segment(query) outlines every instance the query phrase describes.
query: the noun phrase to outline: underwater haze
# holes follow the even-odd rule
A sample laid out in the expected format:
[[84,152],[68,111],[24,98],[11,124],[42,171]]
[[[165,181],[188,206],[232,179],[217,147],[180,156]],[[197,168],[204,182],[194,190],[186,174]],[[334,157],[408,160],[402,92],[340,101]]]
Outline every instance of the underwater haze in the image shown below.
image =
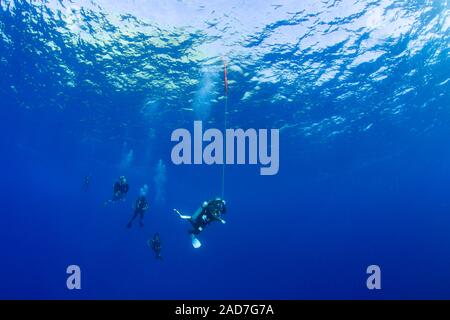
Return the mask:
[[[261,0],[147,0],[50,0],[46,1],[0,0],[0,162],[2,170],[0,188],[0,299],[450,299],[450,1]],[[188,235],[189,224],[175,216],[173,208],[192,214],[204,201],[222,195],[222,167],[218,165],[173,165],[171,133],[178,128],[192,129],[194,120],[202,120],[205,127],[223,129],[227,104],[227,128],[280,129],[279,174],[263,177],[259,165],[226,165],[223,194],[227,202],[226,224],[213,223],[201,233],[202,247],[194,250]],[[144,227],[125,228],[139,194],[146,194],[150,207],[144,218]],[[104,207],[104,202],[112,197],[112,184],[122,175],[128,178],[130,190],[126,200]],[[81,270],[81,290],[67,290],[67,266],[76,264]],[[375,264],[381,269],[381,290],[368,290],[366,268]],[[157,232],[161,235],[163,260],[158,260],[146,242]],[[224,90],[224,62],[227,66],[228,96]],[[88,186],[83,185],[87,176],[92,177]]]

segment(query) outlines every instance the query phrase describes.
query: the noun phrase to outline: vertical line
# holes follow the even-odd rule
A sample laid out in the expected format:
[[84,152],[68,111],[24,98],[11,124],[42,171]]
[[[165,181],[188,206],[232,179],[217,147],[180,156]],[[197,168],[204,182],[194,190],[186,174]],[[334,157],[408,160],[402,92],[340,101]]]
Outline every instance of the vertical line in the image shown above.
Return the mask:
[[[225,175],[226,155],[226,144],[223,145],[225,149],[223,153],[223,157],[222,176],[222,194],[221,199],[224,199],[225,189]],[[226,137],[227,121],[227,117],[228,101],[228,97],[226,93],[225,100],[224,120],[224,135],[225,133],[224,139],[226,142]]]

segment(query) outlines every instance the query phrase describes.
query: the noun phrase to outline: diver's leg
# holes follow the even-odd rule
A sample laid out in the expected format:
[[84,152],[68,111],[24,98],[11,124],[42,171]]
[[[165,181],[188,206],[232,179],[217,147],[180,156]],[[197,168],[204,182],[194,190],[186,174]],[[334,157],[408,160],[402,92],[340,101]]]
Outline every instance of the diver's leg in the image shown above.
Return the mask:
[[118,195],[117,197],[117,193],[114,193],[112,197],[112,199],[105,201],[104,206],[107,206],[119,200]]
[[108,200],[104,202],[104,206],[106,207],[115,202],[113,201],[115,200],[111,199],[109,200]]
[[191,240],[192,246],[196,249],[200,248],[202,244],[201,243],[198,239],[194,233],[191,233]]
[[142,212],[141,211],[140,216],[139,224],[141,228],[144,226],[143,220],[144,218],[144,213]]
[[189,232],[191,239],[192,246],[197,249],[198,248],[200,248],[202,244],[201,243],[198,239],[197,237],[200,233],[201,231],[201,227],[195,227],[194,225],[194,229],[190,230]]
[[135,212],[134,214],[127,225],[127,228],[131,228],[132,227],[132,223],[135,219],[137,216],[137,215]]

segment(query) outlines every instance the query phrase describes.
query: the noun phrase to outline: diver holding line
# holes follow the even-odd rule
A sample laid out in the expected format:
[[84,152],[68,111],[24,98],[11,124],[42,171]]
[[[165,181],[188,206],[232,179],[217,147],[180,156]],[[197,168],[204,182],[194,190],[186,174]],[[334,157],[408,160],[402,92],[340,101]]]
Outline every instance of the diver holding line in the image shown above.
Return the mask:
[[[221,181],[222,185],[222,197],[203,202],[203,203],[192,216],[182,214],[179,210],[173,209],[176,214],[182,219],[187,220],[191,223],[193,229],[189,231],[192,245],[196,249],[201,247],[201,243],[197,237],[204,229],[209,224],[214,221],[218,221],[225,225],[226,221],[222,217],[227,211],[225,199],[223,201],[225,190],[225,162],[222,163],[222,177]],[[224,130],[227,131],[227,119],[228,97],[228,80],[227,63],[225,59],[223,59],[224,83],[224,94],[225,98],[224,115]],[[194,122],[194,131],[195,129],[195,120]]]
[[192,246],[197,249],[201,247],[201,243],[197,237],[204,229],[207,225],[214,221],[218,221],[225,225],[226,221],[221,216],[226,213],[226,201],[220,198],[216,198],[216,199],[203,202],[203,203],[192,216],[184,215],[176,209],[173,211],[178,214],[181,219],[188,220],[192,225],[194,229],[190,230]]

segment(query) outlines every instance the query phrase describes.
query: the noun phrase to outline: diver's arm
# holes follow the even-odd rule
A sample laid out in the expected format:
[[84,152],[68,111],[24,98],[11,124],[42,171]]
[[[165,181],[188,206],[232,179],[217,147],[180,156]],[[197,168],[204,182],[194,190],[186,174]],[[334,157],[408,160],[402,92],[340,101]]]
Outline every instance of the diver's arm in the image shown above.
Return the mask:
[[222,223],[222,224],[226,224],[226,221],[225,220],[221,218],[216,216],[212,216],[212,220],[218,221]]
[[226,224],[226,221],[224,219],[220,218],[216,218],[216,220],[221,222],[222,224]]
[[191,219],[191,216],[184,215],[180,213],[177,209],[173,209],[175,213],[177,213],[181,219]]

